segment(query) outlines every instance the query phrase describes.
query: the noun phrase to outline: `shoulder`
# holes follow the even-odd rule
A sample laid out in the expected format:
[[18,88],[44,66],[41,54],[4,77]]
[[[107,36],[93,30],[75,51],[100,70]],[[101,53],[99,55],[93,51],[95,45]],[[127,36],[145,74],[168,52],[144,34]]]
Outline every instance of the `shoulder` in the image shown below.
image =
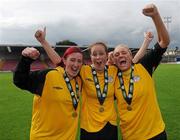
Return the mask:
[[88,69],[92,67],[89,65],[83,64],[81,68],[81,70],[84,69]]
[[118,71],[118,68],[114,65],[110,65],[109,67],[108,65],[108,70],[109,74],[111,74],[116,75]]
[[63,70],[62,70],[57,67],[58,68],[50,69],[49,70],[46,75],[47,76],[48,76],[56,75],[63,72]]
[[81,70],[80,68],[80,72],[81,74],[90,70],[91,70],[91,66],[89,65],[82,65]]
[[117,70],[118,68],[114,65],[110,65],[109,64],[108,69],[113,70]]

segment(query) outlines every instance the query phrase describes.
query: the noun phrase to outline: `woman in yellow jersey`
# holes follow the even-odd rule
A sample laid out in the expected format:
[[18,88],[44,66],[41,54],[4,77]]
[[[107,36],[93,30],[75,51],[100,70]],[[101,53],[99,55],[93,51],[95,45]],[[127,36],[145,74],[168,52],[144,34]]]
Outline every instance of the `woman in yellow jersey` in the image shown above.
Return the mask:
[[[90,52],[92,63],[92,65],[85,65],[81,68],[80,73],[83,82],[82,95],[83,102],[81,118],[80,117],[81,123],[81,140],[89,140],[87,139],[94,140],[110,140],[108,139],[116,140],[117,136],[116,117],[117,117],[116,112],[114,106],[114,85],[117,69],[115,66],[106,66],[107,58],[107,48],[105,44],[101,42],[97,42],[90,46]],[[61,60],[60,56],[53,50],[49,44],[45,39],[46,33],[46,27],[43,32],[41,29],[36,32],[35,36],[44,48],[50,58],[54,64],[58,65]],[[145,41],[144,41],[140,52],[145,51],[149,44],[152,39],[145,37]],[[139,56],[136,56],[137,61]]]
[[114,66],[106,66],[108,50],[105,44],[101,42],[97,42],[97,43],[92,44],[89,49],[90,51],[90,55],[92,63],[92,65],[86,65],[82,66],[80,73],[83,82],[82,93],[82,99],[84,99],[82,108],[82,112],[80,120],[81,124],[81,140],[116,140],[118,139],[117,132],[117,115],[114,104],[114,85],[115,79],[117,72],[117,68]]
[[168,33],[165,27],[158,11],[154,4],[148,4],[143,10],[143,15],[151,17],[155,25],[158,35],[158,41],[155,45],[153,50],[149,51],[140,61],[139,63],[135,64],[132,63],[132,55],[127,45],[121,44],[116,47],[113,54],[115,62],[118,68],[118,75],[117,80],[115,83],[115,93],[117,100],[118,106],[118,110],[120,117],[120,127],[122,132],[123,140],[166,140],[167,138],[165,130],[165,125],[163,121],[157,101],[155,88],[153,79],[152,78],[152,74],[154,70],[160,62],[162,58],[163,53],[165,52],[168,45],[170,41]]
[[66,50],[63,57],[63,61],[64,67],[60,66],[54,69],[43,70],[35,71],[30,71],[30,67],[31,63],[39,57],[39,53],[37,49],[33,48],[25,48],[22,52],[22,57],[14,73],[14,84],[18,87],[29,91],[34,94],[31,129],[30,136],[30,140],[76,140],[76,138],[78,127],[78,121],[80,108],[79,101],[79,97],[81,86],[81,80],[79,76],[77,76],[82,65],[83,60],[83,56],[80,48],[76,47],[71,47]]

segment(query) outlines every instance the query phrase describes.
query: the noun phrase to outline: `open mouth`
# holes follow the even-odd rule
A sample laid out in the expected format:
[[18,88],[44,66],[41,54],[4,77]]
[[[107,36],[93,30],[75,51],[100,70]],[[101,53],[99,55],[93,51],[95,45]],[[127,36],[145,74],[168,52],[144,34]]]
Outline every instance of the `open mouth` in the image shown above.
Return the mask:
[[103,61],[99,61],[97,62],[96,60],[95,65],[95,69],[99,71],[103,71],[104,69],[104,65]]
[[127,61],[125,60],[120,60],[119,63],[120,66],[125,66],[127,63]]
[[72,67],[71,69],[73,73],[76,73],[80,70],[78,68],[74,68]]

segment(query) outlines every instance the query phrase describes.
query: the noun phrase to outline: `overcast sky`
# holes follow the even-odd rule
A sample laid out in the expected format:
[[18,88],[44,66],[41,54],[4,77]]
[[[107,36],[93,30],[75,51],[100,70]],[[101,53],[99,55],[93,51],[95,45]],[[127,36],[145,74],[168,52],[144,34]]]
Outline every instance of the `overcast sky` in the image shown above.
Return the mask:
[[[164,21],[164,17],[171,17],[171,23],[169,23],[169,30],[171,38],[171,47],[180,46],[180,4],[179,0],[150,0],[152,1],[144,0],[82,0],[75,1],[65,0],[0,0],[0,44],[28,44],[35,45],[39,44],[34,37],[34,34],[37,29],[42,29],[45,25],[47,29],[47,39],[53,46],[56,42],[67,39],[75,42],[80,45],[85,45],[90,44],[97,41],[102,41],[106,43],[110,46],[114,46],[120,43],[124,43],[129,45],[129,47],[139,47],[142,42],[143,38],[143,32],[149,30],[153,31],[154,34],[156,34],[154,26],[152,20],[142,14],[142,9],[146,4],[151,3],[156,4]],[[154,42],[157,41],[155,35]]]

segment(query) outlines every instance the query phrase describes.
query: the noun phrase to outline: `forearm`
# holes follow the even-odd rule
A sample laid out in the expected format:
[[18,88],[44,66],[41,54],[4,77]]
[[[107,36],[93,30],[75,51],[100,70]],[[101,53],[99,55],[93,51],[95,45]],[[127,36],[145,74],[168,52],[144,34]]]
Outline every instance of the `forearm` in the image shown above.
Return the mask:
[[158,37],[158,42],[162,48],[164,48],[168,47],[168,46],[170,42],[170,40],[168,32],[161,18],[159,13],[158,13],[152,17],[154,23],[157,31]]
[[30,70],[30,66],[33,61],[32,59],[24,57],[23,55],[15,70],[13,77],[13,83],[18,87],[22,89],[27,89],[27,82],[29,78],[28,78]]
[[144,56],[149,45],[151,41],[152,40],[150,40],[146,38],[145,38],[140,48],[134,57],[132,61],[134,62],[132,63],[138,63],[140,59]]
[[30,58],[26,57],[23,56],[21,60],[18,64],[14,73],[13,78],[13,83],[18,87],[22,89],[27,90],[34,94],[40,95],[41,97],[43,88],[45,81],[46,75],[51,69],[40,70],[34,71],[30,71],[30,66],[33,61],[35,61]]
[[55,65],[59,64],[61,62],[61,58],[57,52],[53,49],[49,43],[45,40],[46,41],[41,42],[41,44],[46,52],[48,56],[53,63]]

